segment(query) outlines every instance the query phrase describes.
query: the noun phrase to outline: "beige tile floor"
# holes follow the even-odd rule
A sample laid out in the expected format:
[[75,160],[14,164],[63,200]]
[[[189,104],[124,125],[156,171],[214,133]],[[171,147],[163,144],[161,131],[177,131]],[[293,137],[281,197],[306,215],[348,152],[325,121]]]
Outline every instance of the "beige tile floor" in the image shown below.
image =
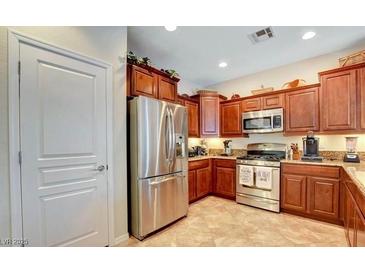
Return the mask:
[[159,232],[147,238],[143,241],[139,241],[133,237],[128,240],[128,246],[158,247],[163,246],[187,246],[191,247],[200,246],[212,247],[217,246],[227,247],[232,246],[248,247],[257,246],[347,246],[346,240],[343,227],[337,226],[292,215],[283,213],[278,214],[238,204],[233,201],[210,196],[189,206],[189,212],[187,217]]

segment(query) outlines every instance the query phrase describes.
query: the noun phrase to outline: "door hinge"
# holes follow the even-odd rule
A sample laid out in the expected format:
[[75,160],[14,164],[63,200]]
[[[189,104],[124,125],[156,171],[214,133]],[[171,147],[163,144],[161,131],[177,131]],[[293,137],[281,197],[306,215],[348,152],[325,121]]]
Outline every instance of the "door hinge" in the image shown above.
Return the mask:
[[22,163],[22,153],[20,150],[18,153],[18,158],[20,166]]
[[20,77],[21,73],[21,63],[22,62],[18,61],[18,74]]
[[106,165],[106,170],[108,170],[108,165]]

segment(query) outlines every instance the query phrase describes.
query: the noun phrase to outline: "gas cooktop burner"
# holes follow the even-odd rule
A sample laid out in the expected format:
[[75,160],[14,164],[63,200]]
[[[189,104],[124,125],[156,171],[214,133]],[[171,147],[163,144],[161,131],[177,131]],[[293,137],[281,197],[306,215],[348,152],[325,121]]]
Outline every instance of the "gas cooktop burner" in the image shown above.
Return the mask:
[[248,156],[237,157],[237,159],[244,160],[255,160],[272,161],[280,161],[281,159],[281,158],[275,155],[246,155]]

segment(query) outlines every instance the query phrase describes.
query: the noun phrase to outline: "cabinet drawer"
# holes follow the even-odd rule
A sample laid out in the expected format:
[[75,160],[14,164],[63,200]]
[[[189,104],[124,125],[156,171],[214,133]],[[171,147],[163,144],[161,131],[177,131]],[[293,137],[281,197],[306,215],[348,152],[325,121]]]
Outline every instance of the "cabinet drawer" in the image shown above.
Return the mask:
[[236,167],[236,160],[226,159],[215,159],[215,166],[218,167],[237,168]]
[[302,165],[298,164],[283,164],[282,167],[282,172],[285,174],[296,174],[310,176],[315,176],[329,178],[336,178],[336,179],[340,177],[340,169],[337,167],[320,166],[303,164]]
[[280,108],[284,106],[284,95],[282,94],[276,94],[278,95],[264,96],[262,99],[262,107],[263,109],[267,109]]
[[243,112],[247,112],[261,110],[261,98],[259,97],[257,98],[249,99],[242,101],[242,108]]
[[209,167],[209,159],[205,159],[207,160],[201,160],[191,161],[188,163],[188,167],[189,171],[192,170],[204,168]]

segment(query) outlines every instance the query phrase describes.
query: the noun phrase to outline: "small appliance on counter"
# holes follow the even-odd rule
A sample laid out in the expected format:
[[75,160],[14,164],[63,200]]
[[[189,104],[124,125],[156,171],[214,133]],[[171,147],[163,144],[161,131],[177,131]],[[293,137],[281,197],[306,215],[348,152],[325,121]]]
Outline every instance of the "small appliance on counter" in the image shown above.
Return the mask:
[[360,159],[358,153],[356,153],[357,149],[357,141],[358,137],[345,137],[346,139],[346,153],[343,160],[345,162],[350,162],[359,163],[360,161]]
[[195,154],[194,156],[203,156],[207,155],[207,149],[204,147],[200,146],[199,146],[192,147],[193,150]]
[[231,140],[225,140],[223,141],[224,147],[224,153],[220,154],[223,156],[230,156],[232,155],[232,151],[231,144],[229,144],[233,141]]
[[302,161],[312,161],[319,162],[323,161],[323,157],[319,156],[319,138],[315,137],[312,131],[307,132],[307,136],[302,138],[303,140],[303,155],[301,158]]
[[188,151],[188,157],[195,157],[196,156],[195,151],[193,148],[189,148]]

